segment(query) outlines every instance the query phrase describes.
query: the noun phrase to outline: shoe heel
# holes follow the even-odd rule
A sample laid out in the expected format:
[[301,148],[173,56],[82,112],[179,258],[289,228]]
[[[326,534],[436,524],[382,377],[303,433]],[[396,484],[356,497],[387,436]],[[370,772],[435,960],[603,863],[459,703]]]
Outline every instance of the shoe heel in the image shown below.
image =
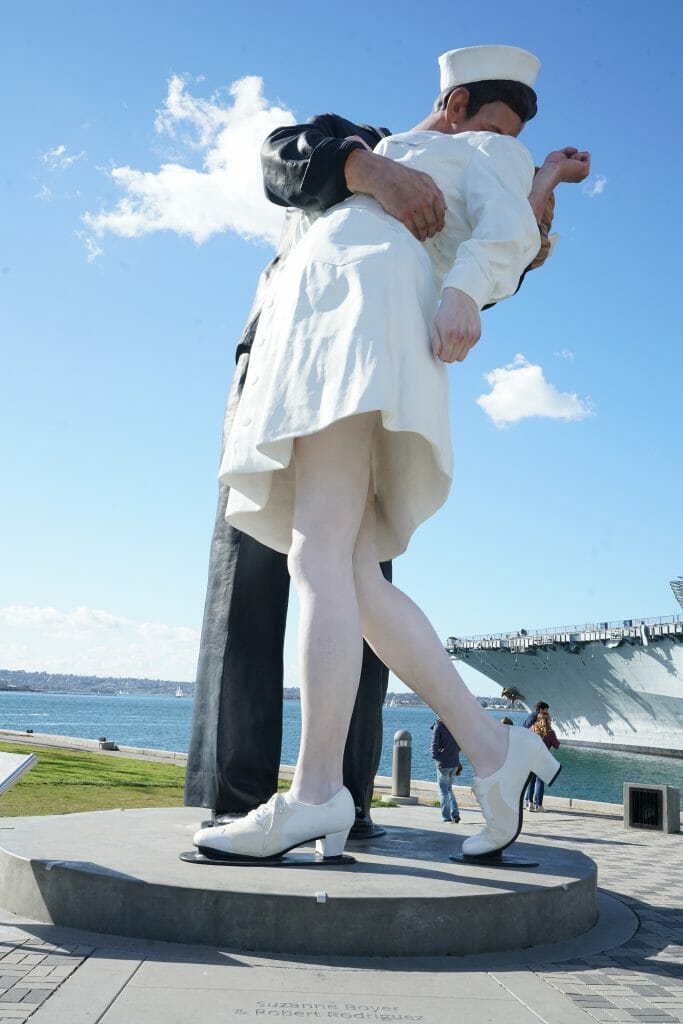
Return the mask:
[[537,751],[532,765],[532,769],[535,775],[541,779],[546,785],[551,786],[561,771],[561,765],[550,753],[543,743],[542,748]]
[[316,841],[316,852],[326,858],[331,857],[337,857],[342,854],[347,840],[350,829],[348,828],[338,832],[329,834],[321,838]]

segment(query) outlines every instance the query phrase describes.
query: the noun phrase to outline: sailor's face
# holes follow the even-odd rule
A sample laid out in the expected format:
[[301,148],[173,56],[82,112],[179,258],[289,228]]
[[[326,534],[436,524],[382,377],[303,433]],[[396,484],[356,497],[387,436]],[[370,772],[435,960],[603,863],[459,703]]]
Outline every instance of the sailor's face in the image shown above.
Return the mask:
[[520,134],[524,125],[521,119],[511,108],[501,101],[496,101],[484,105],[471,117],[459,123],[455,129],[456,133],[468,131],[483,131],[516,137]]

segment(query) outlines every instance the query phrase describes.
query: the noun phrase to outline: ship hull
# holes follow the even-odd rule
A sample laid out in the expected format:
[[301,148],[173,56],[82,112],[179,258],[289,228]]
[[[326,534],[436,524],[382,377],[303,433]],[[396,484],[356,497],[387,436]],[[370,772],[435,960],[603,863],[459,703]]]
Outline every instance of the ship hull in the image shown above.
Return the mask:
[[502,687],[512,687],[520,693],[525,704],[532,706],[541,699],[548,702],[558,736],[564,743],[678,757],[683,757],[683,637],[676,629],[676,635],[612,640],[600,640],[520,645],[478,646],[450,652],[454,658],[478,670]]

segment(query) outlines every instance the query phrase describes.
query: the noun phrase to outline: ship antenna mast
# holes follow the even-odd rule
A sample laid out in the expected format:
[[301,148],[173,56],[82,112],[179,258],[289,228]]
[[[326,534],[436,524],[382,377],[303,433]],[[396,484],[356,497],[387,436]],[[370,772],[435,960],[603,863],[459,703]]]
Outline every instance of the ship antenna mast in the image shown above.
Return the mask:
[[683,607],[683,576],[680,576],[670,582],[671,588],[679,604]]

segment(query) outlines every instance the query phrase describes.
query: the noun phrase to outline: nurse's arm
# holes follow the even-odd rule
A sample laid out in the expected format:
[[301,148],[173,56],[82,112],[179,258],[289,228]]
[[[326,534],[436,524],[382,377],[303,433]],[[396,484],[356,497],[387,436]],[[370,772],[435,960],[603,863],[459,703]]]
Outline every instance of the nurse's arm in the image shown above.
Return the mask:
[[579,183],[585,180],[590,172],[591,157],[587,151],[579,151],[574,147],[566,147],[561,150],[551,152],[545,159],[543,165],[537,169],[529,198],[530,203],[539,228],[542,245],[527,270],[536,269],[542,265],[550,254],[551,246],[549,237],[554,215],[555,203],[554,189],[561,183]]
[[560,183],[581,183],[587,178],[590,172],[591,161],[590,154],[585,151],[580,152],[574,147],[567,147],[563,149],[549,153],[535,175],[529,199],[538,224],[542,219],[547,202],[555,187]]

